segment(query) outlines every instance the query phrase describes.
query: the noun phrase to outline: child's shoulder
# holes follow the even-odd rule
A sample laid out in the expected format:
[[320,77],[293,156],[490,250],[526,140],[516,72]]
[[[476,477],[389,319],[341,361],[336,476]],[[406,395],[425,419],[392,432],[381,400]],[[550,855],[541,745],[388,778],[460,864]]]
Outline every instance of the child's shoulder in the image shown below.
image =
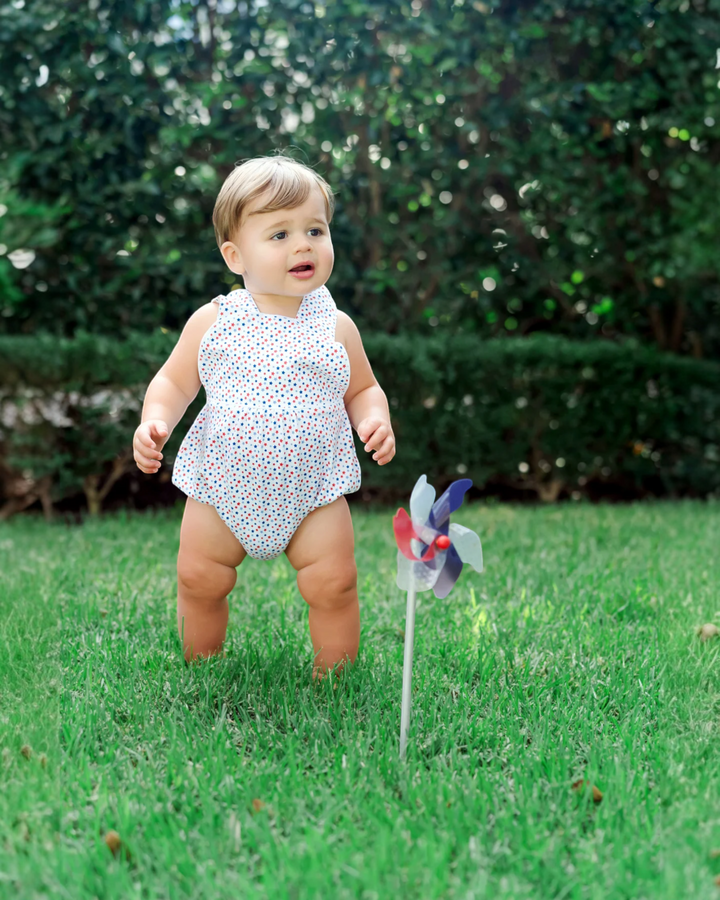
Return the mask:
[[220,297],[218,297],[200,307],[191,315],[186,324],[185,328],[195,331],[209,328],[216,320],[218,315]]
[[213,326],[217,320],[219,305],[213,300],[198,308],[190,317],[186,323],[181,336],[180,343],[188,347],[191,353],[196,353],[204,336]]
[[360,339],[359,331],[351,317],[342,310],[337,309],[336,320],[336,340],[344,344],[346,349],[351,342]]

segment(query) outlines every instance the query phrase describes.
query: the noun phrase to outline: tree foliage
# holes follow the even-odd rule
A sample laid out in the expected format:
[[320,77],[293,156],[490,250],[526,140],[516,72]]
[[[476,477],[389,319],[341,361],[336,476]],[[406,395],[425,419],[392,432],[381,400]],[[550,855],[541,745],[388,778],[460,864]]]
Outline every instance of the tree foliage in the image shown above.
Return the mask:
[[630,335],[675,351],[711,354],[720,348],[719,228],[720,96],[716,66],[720,34],[720,0],[607,0],[532,0],[380,0],[231,2],[171,0],[67,0],[18,0],[3,5],[0,26],[0,332],[15,334],[43,330],[71,336],[78,328],[117,336],[137,328],[180,327],[195,308],[234,283],[215,246],[210,217],[215,196],[227,172],[241,159],[289,148],[328,177],[340,200],[333,230],[337,262],[330,286],[340,305],[367,327],[388,332],[470,332],[482,337],[549,330],[581,338]]

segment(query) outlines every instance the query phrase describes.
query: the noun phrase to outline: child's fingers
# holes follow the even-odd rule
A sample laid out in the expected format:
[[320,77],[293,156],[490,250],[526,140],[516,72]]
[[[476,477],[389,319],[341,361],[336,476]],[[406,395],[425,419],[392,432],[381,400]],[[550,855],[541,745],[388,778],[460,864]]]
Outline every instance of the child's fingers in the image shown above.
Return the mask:
[[374,437],[378,428],[384,427],[382,422],[377,419],[367,419],[360,423],[358,430],[358,435],[363,442],[366,443]]
[[390,435],[386,439],[376,453],[373,455],[373,459],[378,461],[379,464],[390,460],[394,454],[395,442],[394,436]]
[[159,463],[163,458],[162,453],[154,453],[152,454],[140,456],[143,462],[146,465]]
[[143,437],[141,433],[137,437],[137,445],[135,448],[136,455],[148,460],[159,460],[163,458],[163,454],[159,451],[154,449],[156,446],[153,442],[143,441]]
[[167,429],[164,422],[146,422],[137,428],[133,443],[133,456],[138,467],[144,474],[154,474],[160,469],[163,456],[153,439],[164,441],[167,437]]
[[136,451],[134,455],[136,463],[141,470],[145,472],[149,471],[153,472],[159,469],[161,464],[162,454],[152,455]]
[[135,439],[138,444],[142,446],[151,448],[155,446],[150,430],[146,427],[142,426],[136,431]]
[[150,435],[153,440],[162,440],[167,437],[167,429],[163,426],[152,424],[150,427]]
[[368,451],[380,448],[388,433],[388,427],[385,425],[380,425],[368,439],[364,449]]

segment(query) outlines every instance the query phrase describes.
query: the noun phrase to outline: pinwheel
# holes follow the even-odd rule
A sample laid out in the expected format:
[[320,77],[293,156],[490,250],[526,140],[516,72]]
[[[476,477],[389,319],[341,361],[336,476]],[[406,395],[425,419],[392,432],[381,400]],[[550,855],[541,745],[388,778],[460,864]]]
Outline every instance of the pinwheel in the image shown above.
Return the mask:
[[426,475],[422,475],[416,483],[410,498],[410,517],[402,507],[392,519],[397,548],[397,587],[407,592],[406,620],[401,715],[400,758],[405,759],[410,715],[416,593],[432,589],[439,600],[447,597],[458,578],[465,562],[479,572],[483,571],[483,559],[481,543],[477,534],[468,528],[450,522],[450,515],[461,506],[465,493],[473,483],[470,479],[463,479],[453,482],[436,502],[435,489],[427,483]]

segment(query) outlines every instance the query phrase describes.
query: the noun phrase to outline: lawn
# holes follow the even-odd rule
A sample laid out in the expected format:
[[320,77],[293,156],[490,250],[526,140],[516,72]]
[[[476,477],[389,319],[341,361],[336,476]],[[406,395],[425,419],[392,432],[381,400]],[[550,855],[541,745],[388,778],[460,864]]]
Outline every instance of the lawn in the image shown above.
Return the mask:
[[[421,594],[416,623],[413,717],[407,764],[398,761],[405,596],[396,589],[391,513],[354,509],[363,624],[359,662],[336,684],[313,685],[306,611],[287,560],[244,562],[232,596],[227,657],[187,668],[182,661],[174,625],[174,570],[181,510],[111,515],[75,527],[22,516],[0,525],[0,884],[1,898],[203,898],[423,898],[700,900],[719,897],[720,852],[720,639],[699,640],[696,626],[720,620],[720,505],[687,502],[626,506],[464,506],[453,519],[479,531],[483,541],[487,571],[480,576],[467,567],[447,601]],[[123,842],[114,856],[103,841],[108,830],[116,830]],[[571,786],[581,779],[600,790],[603,800]]]

